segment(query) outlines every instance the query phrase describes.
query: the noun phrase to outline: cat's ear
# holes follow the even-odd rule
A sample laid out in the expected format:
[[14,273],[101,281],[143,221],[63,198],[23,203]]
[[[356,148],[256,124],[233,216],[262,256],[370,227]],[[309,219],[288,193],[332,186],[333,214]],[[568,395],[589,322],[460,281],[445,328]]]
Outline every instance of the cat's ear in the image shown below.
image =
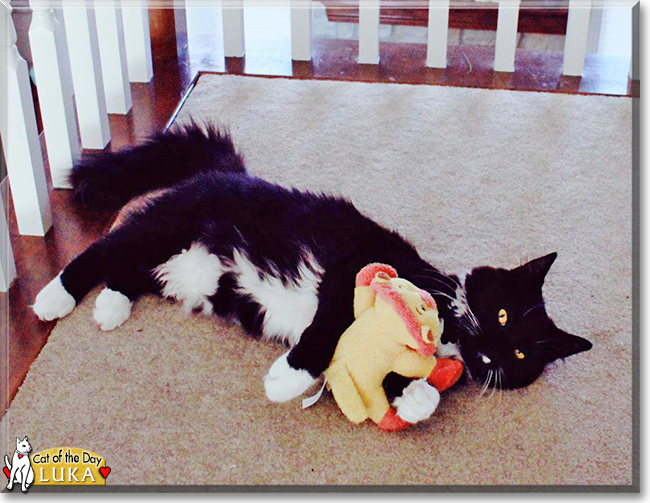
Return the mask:
[[23,441],[27,441],[28,439],[28,438],[26,435]]
[[17,449],[20,445],[21,440],[18,438],[16,438],[16,443]]
[[593,346],[591,342],[581,337],[569,334],[561,330],[556,328],[556,331],[550,340],[545,344],[545,348],[549,357],[549,361],[567,357],[584,351],[590,350]]
[[529,262],[514,269],[513,272],[525,278],[529,281],[532,281],[536,283],[542,284],[547,273],[557,257],[557,253],[554,252],[547,255],[540,257]]

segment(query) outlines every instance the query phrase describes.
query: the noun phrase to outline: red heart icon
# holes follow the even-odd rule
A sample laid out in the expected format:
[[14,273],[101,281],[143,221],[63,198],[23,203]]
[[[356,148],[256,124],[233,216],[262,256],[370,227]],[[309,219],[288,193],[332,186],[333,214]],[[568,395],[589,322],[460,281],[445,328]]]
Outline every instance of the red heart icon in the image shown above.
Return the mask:
[[109,467],[100,467],[99,470],[102,476],[106,479],[109,474],[110,474],[111,470],[111,468]]
[[3,471],[7,477],[8,479],[10,476],[10,472],[8,468],[4,466]]

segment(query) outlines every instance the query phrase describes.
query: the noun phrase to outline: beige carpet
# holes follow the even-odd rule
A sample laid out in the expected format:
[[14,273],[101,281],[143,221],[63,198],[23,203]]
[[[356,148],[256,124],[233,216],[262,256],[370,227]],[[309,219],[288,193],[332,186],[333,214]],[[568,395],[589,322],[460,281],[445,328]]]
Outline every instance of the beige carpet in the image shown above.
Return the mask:
[[[369,425],[354,426],[346,421],[328,396],[304,412],[297,401],[279,406],[266,401],[261,377],[284,348],[250,341],[239,328],[196,315],[187,318],[178,306],[150,296],[136,304],[131,320],[115,332],[101,333],[90,317],[97,290],[65,320],[59,322],[8,412],[8,436],[28,435],[35,450],[64,445],[83,447],[105,456],[112,469],[108,484],[626,484],[632,483],[631,324],[631,103],[630,99],[420,86],[325,82],[204,75],[185,104],[178,119],[212,120],[229,127],[253,172],[282,183],[347,195],[370,216],[410,237],[425,257],[449,272],[484,263],[510,267],[553,250],[560,254],[544,286],[548,309],[560,327],[594,341],[594,350],[549,367],[540,380],[525,390],[480,396],[475,384],[447,393],[433,419],[405,432],[386,434]],[[369,179],[375,190],[365,190]]]

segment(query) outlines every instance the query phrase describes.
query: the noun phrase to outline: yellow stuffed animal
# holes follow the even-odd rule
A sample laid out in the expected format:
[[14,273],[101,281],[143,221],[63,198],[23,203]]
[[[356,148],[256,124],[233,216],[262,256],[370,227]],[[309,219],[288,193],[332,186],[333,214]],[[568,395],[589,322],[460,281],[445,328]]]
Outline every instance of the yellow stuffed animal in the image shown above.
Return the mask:
[[354,310],[355,320],[340,338],[332,361],[324,375],[339,407],[350,421],[358,423],[370,418],[382,429],[392,431],[403,429],[411,424],[399,417],[389,403],[382,386],[384,378],[391,372],[414,378],[426,378],[440,391],[454,384],[462,374],[463,366],[460,362],[448,359],[435,359],[435,354],[443,328],[433,296],[406,280],[397,277],[397,272],[390,266],[382,264],[369,264],[357,274],[354,296]]

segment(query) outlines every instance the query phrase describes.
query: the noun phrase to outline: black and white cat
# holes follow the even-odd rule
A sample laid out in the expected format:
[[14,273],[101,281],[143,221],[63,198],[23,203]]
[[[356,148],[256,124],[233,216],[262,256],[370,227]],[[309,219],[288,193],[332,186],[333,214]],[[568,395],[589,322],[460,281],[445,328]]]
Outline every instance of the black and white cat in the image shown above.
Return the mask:
[[[108,153],[86,159],[74,168],[71,179],[78,199],[86,205],[104,208],[123,206],[111,230],[78,256],[38,294],[33,309],[42,321],[65,317],[96,284],[106,283],[96,302],[94,318],[103,330],[111,330],[128,320],[133,302],[141,295],[153,292],[183,302],[186,309],[236,318],[250,334],[285,342],[292,349],[274,363],[264,381],[268,399],[282,402],[302,394],[329,365],[339,336],[353,320],[353,287],[356,272],[371,261],[392,264],[401,276],[432,293],[446,326],[439,354],[463,359],[472,378],[488,385],[512,388],[527,386],[539,376],[547,363],[591,348],[591,342],[558,329],[546,314],[542,293],[543,281],[557,254],[550,254],[510,270],[479,266],[463,278],[443,273],[421,258],[413,246],[396,232],[385,229],[360,213],[349,200],[284,188],[250,175],[228,136],[211,127],[205,131],[195,125],[159,135],[145,144],[117,153]],[[413,423],[425,419],[434,411],[437,394],[425,381],[411,381],[391,373],[383,383],[401,418]]]

